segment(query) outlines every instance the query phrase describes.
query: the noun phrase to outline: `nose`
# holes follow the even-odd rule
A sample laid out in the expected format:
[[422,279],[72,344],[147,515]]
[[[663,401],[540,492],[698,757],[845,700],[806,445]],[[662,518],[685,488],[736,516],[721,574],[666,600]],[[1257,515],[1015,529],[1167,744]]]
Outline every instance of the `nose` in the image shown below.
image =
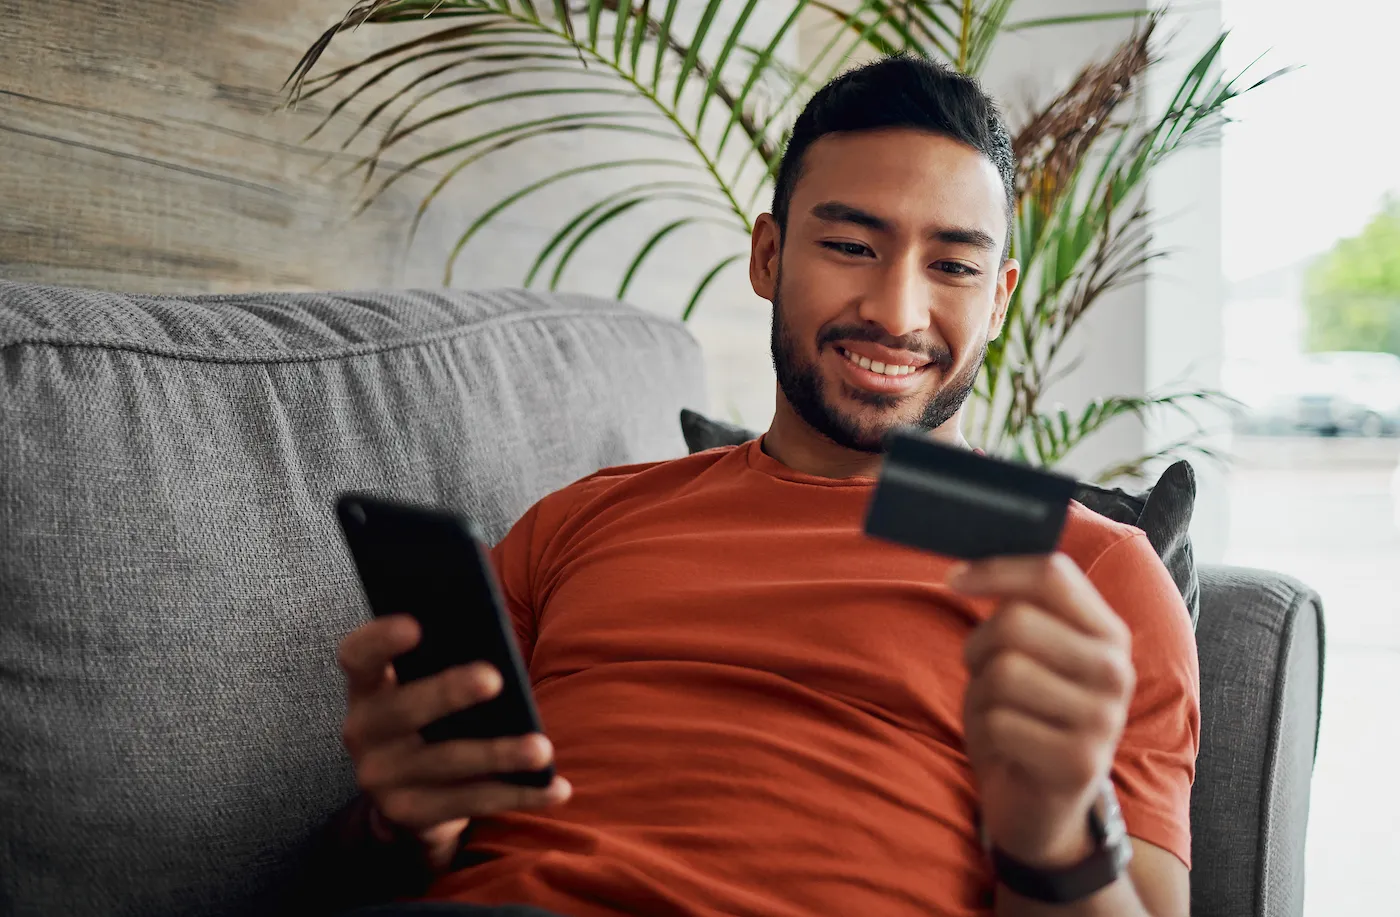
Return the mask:
[[890,337],[899,338],[927,329],[931,323],[932,294],[922,265],[910,258],[894,261],[877,274],[878,280],[859,305],[858,314],[862,320],[879,324]]

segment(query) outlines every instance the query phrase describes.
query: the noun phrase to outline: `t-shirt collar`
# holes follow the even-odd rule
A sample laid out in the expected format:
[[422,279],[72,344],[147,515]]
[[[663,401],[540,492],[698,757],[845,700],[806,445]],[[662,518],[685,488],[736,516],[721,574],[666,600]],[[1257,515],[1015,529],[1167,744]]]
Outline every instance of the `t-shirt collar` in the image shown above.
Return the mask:
[[[876,483],[877,478],[873,476],[854,476],[846,478],[831,478],[810,474],[793,469],[774,458],[763,450],[762,445],[766,432],[747,444],[747,461],[750,468],[768,476],[795,483],[832,487],[869,487]],[[972,451],[979,455],[987,455],[982,449],[973,447]]]
[[747,446],[747,460],[750,468],[771,477],[794,483],[828,487],[843,487],[868,488],[876,484],[876,477],[863,475],[844,478],[830,478],[802,472],[791,468],[766,453],[762,447],[766,433],[751,441]]

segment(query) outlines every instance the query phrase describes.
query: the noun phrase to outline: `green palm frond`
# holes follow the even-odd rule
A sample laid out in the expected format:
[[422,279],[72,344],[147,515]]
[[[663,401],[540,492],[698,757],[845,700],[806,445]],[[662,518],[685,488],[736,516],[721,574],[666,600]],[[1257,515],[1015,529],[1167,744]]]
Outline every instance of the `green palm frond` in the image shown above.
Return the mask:
[[1121,20],[1131,20],[1136,21],[1155,14],[1153,10],[1132,10],[1110,11],[1087,14],[1066,15],[1022,20],[1002,26],[1001,31],[1007,34],[1064,25],[1078,25]]
[[[590,0],[570,7],[557,1],[547,15],[527,0],[363,0],[311,47],[288,80],[294,103],[340,93],[312,133],[317,136],[357,106],[369,106],[340,145],[345,149],[373,130],[378,137],[353,168],[366,182],[361,211],[406,178],[430,166],[445,166],[417,210],[410,232],[416,232],[428,208],[473,165],[524,142],[572,132],[608,132],[679,145],[675,158],[645,160],[650,164],[704,174],[714,194],[684,193],[672,182],[641,182],[619,195],[608,195],[564,226],[538,254],[525,277],[528,284],[547,274],[554,286],[579,248],[625,214],[631,217],[657,203],[701,207],[704,212],[666,220],[627,261],[618,289],[625,292],[648,257],[685,228],[701,224],[729,226],[737,242],[752,229],[751,207],[743,203],[749,182],[763,183],[762,176],[720,174],[724,145],[737,127],[756,157],[774,158],[783,138],[782,128],[755,115],[755,91],[782,40],[794,29],[805,2],[795,3],[788,19],[748,67],[737,89],[726,75],[742,57],[743,36],[761,0],[707,0],[697,24],[683,35],[677,27],[682,0]],[[314,78],[311,71],[336,35],[348,28],[427,19],[451,23]],[[471,239],[507,208],[556,183],[638,165],[643,159],[633,158],[569,167],[507,192],[473,219],[454,244],[446,278]],[[423,138],[456,130],[462,139],[421,152]],[[474,121],[487,115],[497,116],[488,128]],[[712,270],[696,287],[702,292],[715,275]],[[523,88],[521,77],[545,81]],[[589,106],[608,99],[627,104]],[[403,162],[386,168],[390,155]],[[716,214],[716,198],[727,208]],[[552,113],[530,103],[555,107]]]
[[1093,400],[1076,414],[1060,407],[1045,411],[1037,411],[1029,416],[1015,444],[1015,454],[1024,461],[1040,465],[1056,465],[1066,457],[1078,446],[1115,420],[1129,416],[1144,422],[1154,414],[1165,411],[1175,413],[1192,423],[1199,435],[1204,429],[1198,420],[1198,407],[1222,407],[1234,401],[1218,391],[1190,391],[1151,396],[1115,396]]
[[[556,232],[541,250],[525,277],[524,286],[531,286],[554,252],[571,239],[587,221],[606,208],[619,203],[626,199],[641,197],[650,200],[678,200],[701,205],[727,213],[727,204],[716,195],[710,183],[697,180],[667,180],[635,184],[608,195],[589,205],[575,215]],[[617,298],[621,299],[630,280],[630,276],[625,276],[622,289]]]
[[[996,38],[1003,30],[1006,18],[1016,0],[987,0],[974,17],[972,27],[966,31],[964,36],[963,61],[960,69],[965,72],[974,74],[979,73],[984,65]],[[969,0],[968,7],[973,6]]]
[[[625,170],[646,167],[671,167],[698,171],[693,165],[682,161],[661,159],[631,159],[606,161],[574,167],[553,173],[505,196],[489,207],[463,232],[452,249],[448,263],[446,283],[451,285],[454,266],[467,245],[476,234],[503,211],[527,197],[549,186],[583,175],[591,175],[615,169]],[[594,232],[609,220],[595,220],[584,225],[565,252],[571,255]],[[556,289],[563,270],[557,270],[552,276],[551,289]],[[628,210],[642,203],[644,199],[638,199],[636,204],[628,205]],[[665,199],[653,194],[645,200]]]
[[836,20],[838,35],[843,31],[857,37],[861,43],[869,44],[877,53],[886,54],[914,51],[945,59],[952,59],[956,45],[947,23],[947,16],[938,14],[936,8],[947,3],[911,2],[907,0],[872,0],[851,11],[823,2],[812,3],[813,8]]
[[704,275],[696,286],[682,314],[682,320],[688,320],[691,316],[706,291],[710,285],[720,273],[731,265],[747,257],[746,253],[741,252],[726,257],[722,259]]
[[[429,208],[475,164],[518,145],[553,135],[598,131],[678,144],[672,166],[702,171],[728,213],[670,214],[628,259],[618,289],[626,292],[644,261],[686,227],[727,221],[739,245],[751,230],[757,203],[770,186],[797,103],[857,49],[887,33],[902,48],[945,27],[936,3],[912,12],[897,0],[868,0],[846,14],[819,0],[793,0],[786,18],[765,43],[745,42],[745,33],[761,0],[706,0],[695,25],[681,32],[681,0],[556,0],[547,16],[529,0],[362,0],[312,47],[289,78],[294,102],[340,94],[312,133],[320,134],[359,105],[368,108],[340,144],[346,149],[372,132],[378,137],[352,168],[365,182],[361,211],[408,177],[439,166],[436,181],[421,201],[410,229],[415,234]],[[643,183],[640,191],[612,197],[570,220],[541,250],[526,273],[527,285],[547,276],[551,285],[561,284],[572,255],[620,218],[659,211],[652,204],[713,204],[711,198],[691,199],[663,183]],[[310,74],[338,33],[363,26],[439,19],[451,23],[316,77]],[[833,54],[807,70],[786,65],[778,54],[809,5],[841,17]],[[563,170],[506,193],[474,219],[457,240],[445,277],[480,230],[509,207],[558,182],[622,167],[605,162]],[[458,141],[422,151],[422,140],[468,125]],[[718,274],[711,269],[695,287],[701,294]],[[558,104],[557,113],[543,113],[529,103]],[[504,113],[488,126],[475,124],[475,119]],[[521,78],[547,80],[543,85],[522,87]],[[745,140],[738,149],[727,149],[736,132]],[[591,106],[589,101],[631,103]]]
[[[753,56],[745,83],[735,96],[724,98],[730,111],[729,117],[717,140],[715,147],[715,159],[720,159],[735,126],[743,123],[746,113],[753,112],[752,94],[763,82],[765,77],[779,62],[777,50],[798,24],[805,3],[795,3],[788,16],[775,31],[767,46]],[[746,126],[745,131],[752,143],[760,145],[769,136],[770,126],[766,121],[761,128]]]
[[[833,7],[826,8],[841,16],[839,27],[805,70],[799,71],[801,79],[790,73],[786,81],[790,89],[776,105],[776,112],[785,112],[805,91],[830,81],[862,46],[873,43],[880,30],[892,24],[901,11],[897,6],[884,0],[864,0],[849,13],[843,15]],[[770,191],[781,162],[781,155],[792,125],[782,118],[774,118],[779,122],[777,142],[772,142],[767,133],[762,139],[752,137],[748,149],[743,152],[733,176],[736,183],[749,167],[757,163],[761,169],[760,178],[747,202],[747,209],[752,210],[764,193]]]
[[1165,446],[1127,461],[1109,465],[1090,477],[1089,480],[1102,484],[1119,481],[1142,481],[1147,477],[1152,466],[1167,460],[1202,458],[1220,465],[1229,464],[1233,458],[1230,454],[1199,442],[1198,435],[1179,439]]
[[[1072,334],[1092,308],[1111,290],[1142,279],[1149,264],[1171,254],[1151,245],[1151,214],[1145,207],[1147,180],[1158,166],[1179,151],[1216,138],[1229,101],[1288,72],[1279,70],[1249,84],[1242,75],[1227,79],[1218,75],[1222,38],[1206,50],[1189,69],[1167,107],[1145,123],[1133,118],[1108,126],[1095,146],[1095,156],[1079,158],[1061,181],[1038,182],[1035,164],[1023,170],[1023,186],[1013,229],[1015,254],[1023,267],[1023,279],[1010,304],[1004,335],[991,344],[976,394],[982,401],[975,436],[989,451],[1008,451],[1037,463],[1052,464],[1123,409],[1139,410],[1135,400],[1107,401],[1078,418],[1040,414],[1039,399],[1067,372],[1065,349]],[[1107,109],[1126,104],[1131,95],[1126,93]]]
[[[876,52],[884,54],[906,51],[948,63],[962,72],[977,75],[985,65],[997,39],[1002,35],[1059,26],[1139,19],[1153,15],[1151,11],[1127,10],[1033,18],[1006,22],[1018,0],[881,0],[867,5],[871,15],[879,19],[878,26],[865,34],[865,40]],[[866,25],[866,18],[855,19],[839,5],[819,2],[812,7],[841,21],[850,29],[860,32]]]

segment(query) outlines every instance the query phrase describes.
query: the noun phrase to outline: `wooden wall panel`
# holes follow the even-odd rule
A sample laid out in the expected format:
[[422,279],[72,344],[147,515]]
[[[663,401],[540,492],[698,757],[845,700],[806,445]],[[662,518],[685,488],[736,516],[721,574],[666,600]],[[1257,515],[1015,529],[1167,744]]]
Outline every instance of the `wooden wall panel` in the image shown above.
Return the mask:
[[[312,101],[293,112],[279,111],[281,85],[307,46],[350,6],[347,0],[0,0],[0,278],[141,291],[335,288],[435,284],[441,279],[441,247],[416,256],[404,247],[407,223],[431,176],[414,176],[360,217],[349,219],[360,180],[341,178],[351,155],[327,161],[337,138],[301,142],[325,107]],[[409,33],[368,28],[337,40],[324,65],[344,62]]]
[[[352,0],[0,0],[0,278],[109,289],[160,292],[439,287],[452,245],[471,220],[506,194],[567,164],[616,158],[623,143],[628,158],[677,154],[676,145],[602,132],[541,137],[474,165],[431,208],[411,249],[405,237],[416,207],[447,166],[430,166],[400,183],[368,211],[352,219],[361,178],[336,179],[356,157],[343,155],[326,167],[357,113],[308,143],[301,140],[327,109],[313,99],[294,112],[279,111],[281,85],[306,48],[348,9]],[[710,400],[716,411],[761,429],[774,410],[767,305],[753,295],[741,260],[717,278],[691,325],[710,359]],[[568,217],[612,190],[651,176],[643,171],[603,173],[556,185],[506,211],[466,249],[454,272],[454,286],[518,286],[538,251]],[[670,236],[636,277],[628,299],[663,315],[679,316],[698,278],[722,257],[748,247],[742,235],[703,225]],[[562,289],[612,296],[631,256],[656,228],[677,215],[670,205],[657,205],[615,222],[581,249],[563,277]],[[368,27],[336,39],[318,74],[413,36],[414,26]],[[463,124],[448,122],[394,152],[398,163],[450,141]],[[786,5],[764,2],[751,21],[760,36],[784,20]],[[467,129],[490,130],[504,113],[479,109]],[[677,29],[692,29],[705,4],[683,4]],[[521,104],[533,116],[546,116],[553,106]]]

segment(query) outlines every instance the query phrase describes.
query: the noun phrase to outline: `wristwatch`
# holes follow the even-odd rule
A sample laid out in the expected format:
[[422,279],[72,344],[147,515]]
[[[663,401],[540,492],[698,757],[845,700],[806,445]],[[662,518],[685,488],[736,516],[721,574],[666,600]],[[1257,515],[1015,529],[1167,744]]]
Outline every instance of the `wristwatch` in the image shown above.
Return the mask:
[[1088,828],[1095,847],[1085,859],[1070,867],[1052,870],[1037,868],[1019,861],[997,848],[983,828],[983,843],[990,857],[996,879],[1013,892],[1030,900],[1052,904],[1067,904],[1081,900],[1110,885],[1120,877],[1132,857],[1132,849],[1115,792],[1110,781],[1105,779],[1098,798],[1088,814]]

